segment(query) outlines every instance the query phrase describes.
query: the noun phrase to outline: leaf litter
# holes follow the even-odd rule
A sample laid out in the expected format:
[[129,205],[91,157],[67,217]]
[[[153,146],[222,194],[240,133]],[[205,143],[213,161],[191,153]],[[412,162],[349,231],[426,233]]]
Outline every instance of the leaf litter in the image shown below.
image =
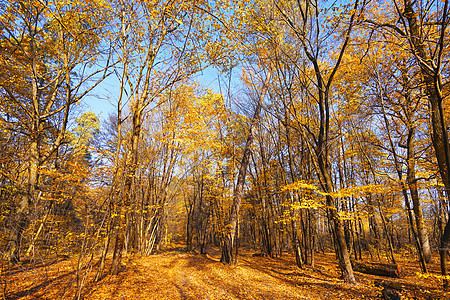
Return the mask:
[[[185,252],[179,247],[149,256],[132,255],[125,262],[119,275],[106,275],[98,283],[93,283],[97,266],[84,270],[78,278],[84,279],[80,299],[242,299],[381,299],[381,288],[376,282],[396,282],[401,284],[401,299],[450,299],[450,294],[442,291],[439,280],[435,276],[423,277],[416,274],[419,269],[418,263],[405,257],[401,263],[404,267],[407,275],[401,279],[386,278],[354,272],[358,282],[355,286],[344,283],[340,278],[336,259],[333,253],[317,253],[315,267],[298,268],[295,264],[295,259],[289,254],[274,258],[262,257],[253,257],[251,251],[241,250],[237,267],[220,263],[220,250],[212,248],[206,255]],[[16,266],[2,265],[1,281],[4,299],[74,299],[77,290],[76,259],[55,259],[47,262],[24,264]],[[438,262],[430,264],[431,273],[438,274]]]

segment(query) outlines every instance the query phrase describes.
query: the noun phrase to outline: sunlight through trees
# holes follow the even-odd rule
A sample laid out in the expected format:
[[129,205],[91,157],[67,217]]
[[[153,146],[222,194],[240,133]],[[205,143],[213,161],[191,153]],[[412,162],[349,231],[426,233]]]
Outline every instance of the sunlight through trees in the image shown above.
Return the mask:
[[[135,255],[147,256],[182,245],[186,252],[205,254],[219,250],[221,263],[240,266],[241,251],[275,259],[287,255],[299,270],[316,270],[319,258],[332,251],[342,280],[351,287],[358,281],[355,272],[392,277],[404,276],[403,259],[409,254],[420,271],[414,275],[417,280],[435,280],[443,293],[450,288],[447,263],[450,246],[449,192],[450,188],[449,107],[449,0],[362,1],[284,0],[223,1],[165,0],[73,0],[69,1],[15,0],[0,2],[0,247],[3,273],[26,262],[63,258],[74,259],[74,298],[82,299],[87,285],[121,273]],[[107,117],[84,109],[81,103],[90,97],[106,98],[116,111]],[[205,76],[217,76],[219,90],[213,90],[204,84]],[[103,96],[108,82],[117,83]],[[9,298],[6,282],[3,297]]]

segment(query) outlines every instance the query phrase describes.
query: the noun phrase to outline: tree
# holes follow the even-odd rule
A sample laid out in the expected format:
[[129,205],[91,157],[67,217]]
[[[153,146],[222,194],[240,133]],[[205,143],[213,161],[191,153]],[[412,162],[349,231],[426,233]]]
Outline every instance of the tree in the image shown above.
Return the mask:
[[[450,190],[450,178],[448,172],[450,165],[450,157],[446,122],[444,117],[443,102],[445,98],[443,75],[447,73],[447,68],[444,61],[446,53],[445,45],[448,38],[449,6],[448,1],[441,2],[435,1],[421,1],[413,2],[409,0],[405,0],[400,3],[395,2],[388,15],[380,22],[375,19],[367,21],[377,28],[381,28],[393,34],[398,35],[404,40],[404,47],[413,55],[420,70],[424,92],[428,99],[429,105],[430,125],[432,133],[432,142],[437,160],[441,178],[446,190]],[[440,249],[441,269],[442,275],[446,276],[446,256],[450,242],[450,224],[448,220],[441,238]],[[448,280],[444,279],[444,288],[448,288]],[[422,7],[433,7],[433,10],[423,10]],[[392,19],[400,20],[399,24],[393,23]]]
[[[9,116],[10,130],[15,130],[27,139],[26,145],[29,155],[26,159],[27,175],[15,208],[13,225],[10,229],[10,234],[7,255],[11,261],[19,261],[20,255],[22,232],[27,228],[30,205],[38,199],[41,166],[53,159],[64,140],[71,108],[77,103],[107,76],[106,67],[90,68],[100,54],[101,34],[100,26],[106,22],[100,2],[94,1],[85,2],[75,1],[69,4],[61,2],[53,3],[46,1],[14,1],[2,6],[1,54],[0,63],[2,69],[0,83],[2,98],[2,115]],[[95,78],[94,83],[86,84]],[[97,14],[90,13],[93,9]],[[95,77],[101,75],[100,79]]]
[[[132,213],[136,190],[136,177],[139,166],[139,149],[142,142],[142,130],[146,114],[151,110],[151,106],[164,105],[167,93],[179,83],[185,81],[193,74],[202,69],[200,47],[207,37],[205,25],[208,21],[207,17],[203,18],[204,12],[203,3],[182,0],[178,1],[147,3],[131,0],[133,1],[120,1],[116,4],[120,9],[120,13],[117,17],[120,21],[120,27],[118,31],[120,53],[117,58],[122,70],[119,76],[120,84],[118,107],[118,143],[115,162],[117,170],[118,157],[123,145],[121,125],[125,118],[122,114],[122,99],[125,95],[129,106],[130,130],[127,140],[129,148],[125,150],[124,164],[121,168],[122,177],[115,177],[111,187],[111,191],[120,191],[111,193],[110,201],[116,205],[117,215],[110,226],[117,222],[120,229],[117,234],[114,253],[113,273],[117,272],[121,259],[122,251],[126,250],[129,238],[136,234],[135,227],[131,227]],[[162,170],[168,176],[164,178],[160,192],[164,194],[165,190],[170,183],[170,175],[175,162],[169,157],[168,166]],[[117,189],[118,182],[123,179],[123,189]],[[171,147],[166,151],[173,152]]]
[[[306,59],[310,62],[314,78],[313,85],[317,88],[311,96],[317,104],[318,114],[318,121],[317,128],[310,127],[306,129],[311,138],[310,145],[314,152],[315,165],[321,187],[327,195],[326,200],[327,205],[330,209],[330,218],[333,223],[334,233],[337,245],[337,255],[344,280],[351,283],[355,283],[347,246],[345,242],[344,230],[334,200],[331,195],[334,191],[334,186],[331,174],[329,157],[330,145],[330,104],[331,90],[334,77],[340,66],[350,38],[359,7],[359,2],[355,1],[353,7],[344,7],[346,14],[334,18],[332,12],[327,16],[331,18],[330,27],[342,29],[342,42],[337,48],[337,53],[334,63],[329,66],[322,61],[324,54],[322,47],[329,47],[333,45],[321,45],[322,41],[327,34],[333,34],[324,27],[319,25],[327,15],[321,15],[318,1],[306,1],[305,4],[294,5],[290,3],[285,5],[275,4],[277,10],[286,26],[291,30],[304,54]],[[298,17],[292,13],[294,7],[301,13]],[[340,22],[342,17],[348,22]],[[343,23],[347,25],[346,29],[342,28]]]
[[230,216],[227,226],[227,232],[222,245],[222,252],[221,261],[229,264],[233,263],[237,264],[237,238],[238,218],[243,196],[243,192],[247,170],[249,164],[255,135],[265,97],[268,90],[271,77],[271,71],[268,71],[259,95],[257,104],[255,111],[251,120],[250,129],[245,145],[242,160],[240,165],[235,188],[233,194],[233,200],[231,205]]

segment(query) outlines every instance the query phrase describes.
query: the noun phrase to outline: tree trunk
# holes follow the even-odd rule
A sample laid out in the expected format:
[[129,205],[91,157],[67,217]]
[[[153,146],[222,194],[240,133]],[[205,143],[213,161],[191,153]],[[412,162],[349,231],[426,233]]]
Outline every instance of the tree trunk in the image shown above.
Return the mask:
[[230,219],[228,224],[229,228],[222,245],[222,254],[221,261],[231,265],[233,261],[237,263],[237,258],[233,259],[233,255],[236,245],[236,235],[238,218],[243,195],[243,191],[247,169],[250,159],[254,137],[256,133],[257,125],[259,121],[264,99],[267,93],[269,84],[271,77],[271,71],[269,71],[263,85],[253,117],[251,122],[249,134],[245,145],[244,152],[239,171],[231,209]]
[[[400,164],[398,157],[390,132],[389,124],[386,113],[382,94],[381,97],[383,116],[391,150],[394,160],[394,164],[400,183],[401,181],[402,193],[404,198],[407,211],[409,224],[414,238],[415,244],[419,254],[419,259],[421,264],[422,272],[427,274],[427,269],[423,247],[423,245],[419,239],[418,235],[415,229],[408,195],[407,191],[407,187],[404,181]],[[410,157],[412,152],[410,148],[412,147],[411,142],[412,139],[410,137],[412,128],[409,128],[408,144],[408,167],[407,182],[412,181],[415,185],[415,174],[411,170],[411,166],[412,160]],[[416,209],[420,208],[419,205],[415,205]],[[414,181],[412,180],[412,176],[414,176]],[[416,200],[418,202],[418,194]]]
[[30,146],[30,150],[29,169],[26,189],[26,193],[22,197],[16,210],[14,219],[14,223],[10,231],[10,236],[6,252],[9,261],[16,263],[20,261],[21,244],[24,230],[28,227],[29,220],[28,215],[30,206],[33,202],[35,195],[36,187],[38,179],[39,159],[38,141],[33,141]]
[[409,128],[408,140],[407,142],[408,170],[407,179],[412,201],[416,224],[417,232],[420,244],[422,249],[425,262],[430,263],[432,258],[430,245],[427,231],[424,220],[423,213],[419,197],[417,186],[417,180],[415,176],[415,169],[414,146],[414,138],[415,140],[414,128]]
[[381,276],[396,278],[400,278],[404,276],[404,273],[402,269],[399,265],[395,264],[372,263],[360,261],[352,261],[353,269],[358,272],[374,275]]
[[298,238],[296,224],[294,219],[292,217],[291,221],[292,233],[292,240],[294,251],[296,261],[296,265],[301,269],[303,269],[303,265],[302,252],[300,246],[300,244]]
[[[420,68],[423,82],[425,85],[425,92],[428,98],[430,105],[430,110],[432,133],[432,142],[435,152],[442,181],[448,194],[445,196],[449,197],[450,185],[449,171],[450,165],[449,143],[448,138],[447,127],[445,123],[442,102],[443,102],[442,87],[442,77],[440,69],[436,68],[432,60],[427,53],[425,49],[425,44],[423,40],[417,16],[414,10],[413,4],[411,0],[404,0],[404,10],[403,15],[406,19],[409,27],[409,39],[411,43]],[[450,218],[445,227],[444,233],[441,238],[440,244],[441,272],[443,276],[447,276],[446,264],[450,241]],[[444,21],[448,18],[448,1],[445,1],[443,12],[444,12],[441,29],[443,35],[446,28]],[[448,289],[448,280],[444,278],[444,289]],[[437,47],[443,47],[444,40],[439,40]]]
[[[328,217],[332,225],[333,234],[335,241],[336,252],[339,262],[339,266],[341,270],[344,281],[351,283],[356,283],[353,272],[344,232],[344,227],[338,213],[337,208],[332,197],[330,195],[326,195],[326,204],[329,208],[329,212]],[[328,194],[333,192],[333,186],[331,176],[329,172],[329,165],[327,161],[327,157],[323,150],[327,148],[326,142],[325,138],[316,150],[320,174],[322,178],[322,188]]]
[[392,263],[396,265],[396,261],[394,255],[393,249],[392,236],[389,230],[388,229],[387,222],[381,207],[380,201],[378,201],[378,205],[380,217],[382,221],[384,229],[388,243],[388,247],[391,258]]

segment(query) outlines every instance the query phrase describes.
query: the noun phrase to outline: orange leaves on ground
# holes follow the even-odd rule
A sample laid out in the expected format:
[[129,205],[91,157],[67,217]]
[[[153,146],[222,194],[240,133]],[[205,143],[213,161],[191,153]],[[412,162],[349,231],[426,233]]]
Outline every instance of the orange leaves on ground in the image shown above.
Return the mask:
[[[194,255],[179,251],[166,251],[149,257],[141,256],[127,256],[122,270],[118,275],[106,277],[95,285],[91,282],[95,274],[95,269],[86,273],[84,299],[118,299],[122,297],[129,299],[184,299],[188,297],[198,299],[206,297],[210,299],[362,299],[376,299],[380,297],[382,288],[375,286],[377,280],[386,280],[402,286],[402,297],[406,299],[448,299],[448,294],[437,289],[437,262],[431,265],[430,275],[426,276],[417,274],[418,265],[409,261],[409,256],[398,257],[398,262],[406,267],[406,275],[404,279],[396,281],[362,273],[357,274],[360,283],[356,285],[347,285],[340,281],[335,256],[330,253],[317,253],[316,267],[300,269],[295,266],[295,259],[290,255],[276,258],[252,257],[252,253],[245,249],[241,250],[242,258],[237,266],[228,266],[219,262],[220,253],[214,248],[208,250],[208,255]],[[77,286],[70,283],[75,275],[76,259],[49,261],[35,265],[33,270],[26,270],[30,266],[25,264],[19,269],[12,269],[10,273],[7,268],[3,268],[2,278],[6,284],[6,298],[42,299],[73,298]]]

